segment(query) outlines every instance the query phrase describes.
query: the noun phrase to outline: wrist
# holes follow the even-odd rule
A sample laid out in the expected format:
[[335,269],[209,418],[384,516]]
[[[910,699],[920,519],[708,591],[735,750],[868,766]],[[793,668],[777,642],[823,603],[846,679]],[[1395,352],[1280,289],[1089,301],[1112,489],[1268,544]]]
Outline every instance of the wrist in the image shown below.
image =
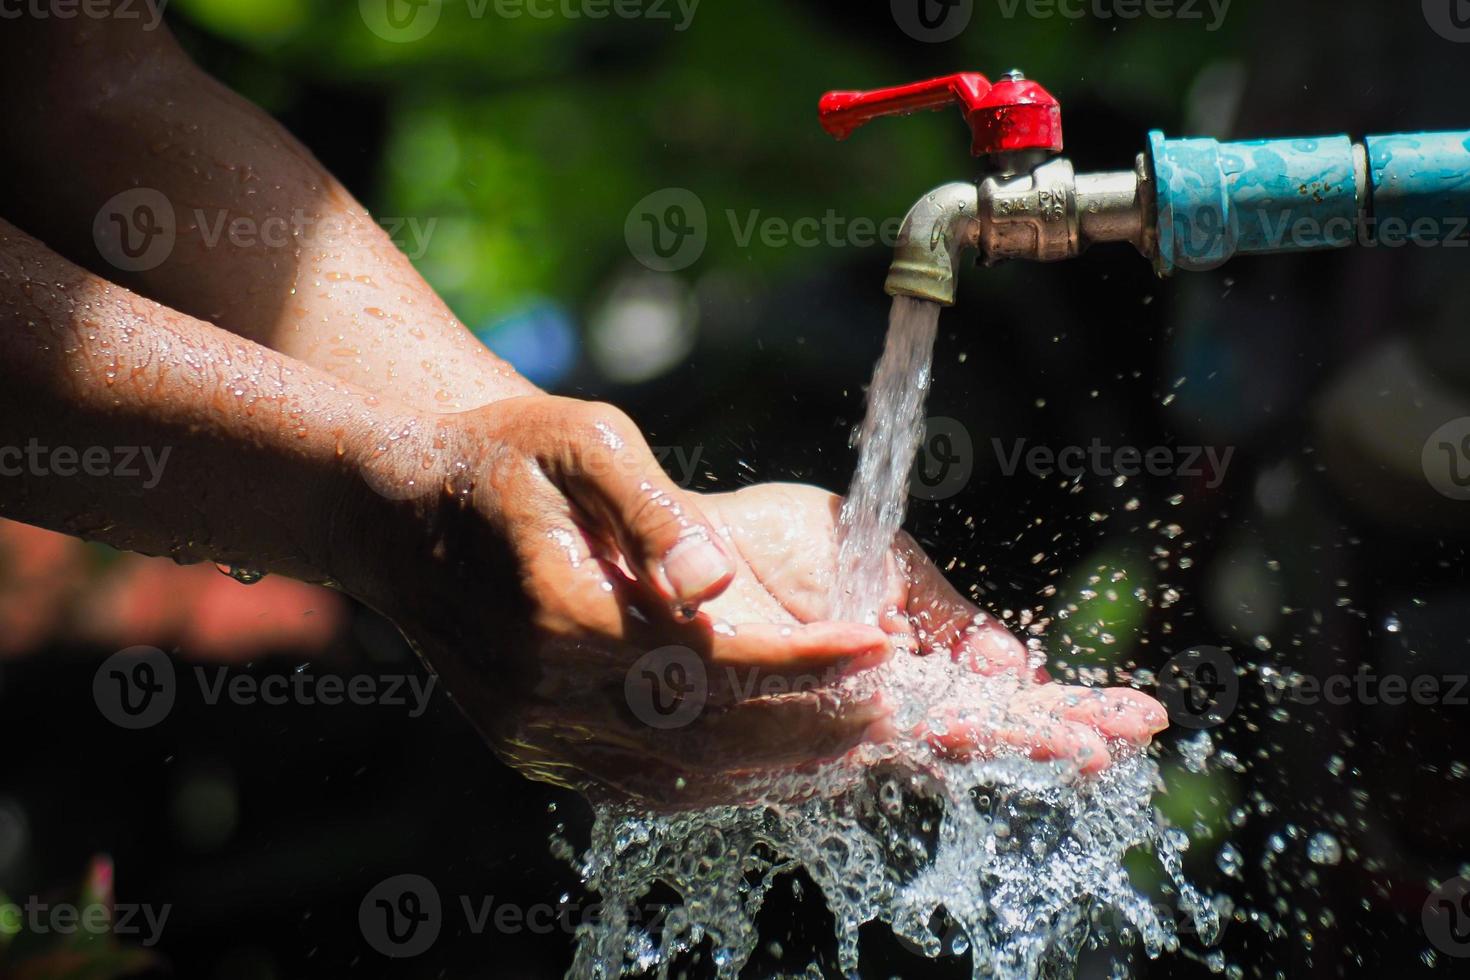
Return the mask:
[[326,557],[330,578],[343,590],[394,619],[409,614],[421,619],[431,607],[451,605],[465,575],[464,562],[484,536],[485,508],[469,506],[483,467],[483,447],[463,414],[448,415],[398,409],[344,445],[342,481],[334,491],[338,500],[327,522]]

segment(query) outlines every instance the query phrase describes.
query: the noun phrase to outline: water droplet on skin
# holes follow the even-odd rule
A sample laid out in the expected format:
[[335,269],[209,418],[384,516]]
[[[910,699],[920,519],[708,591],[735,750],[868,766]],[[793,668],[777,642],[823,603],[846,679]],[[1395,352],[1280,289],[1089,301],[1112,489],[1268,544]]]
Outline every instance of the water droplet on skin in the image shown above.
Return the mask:
[[215,567],[223,574],[233,579],[243,585],[252,585],[257,583],[265,577],[266,573],[241,565],[232,565],[216,563]]

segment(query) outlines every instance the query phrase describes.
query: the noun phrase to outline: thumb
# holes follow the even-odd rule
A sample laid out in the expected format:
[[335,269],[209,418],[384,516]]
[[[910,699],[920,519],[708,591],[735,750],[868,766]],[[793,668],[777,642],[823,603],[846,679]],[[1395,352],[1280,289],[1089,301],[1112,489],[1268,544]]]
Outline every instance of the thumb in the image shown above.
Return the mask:
[[733,579],[736,567],[723,540],[697,503],[698,495],[680,488],[667,476],[634,423],[621,411],[609,405],[587,404],[581,410],[585,424],[576,426],[566,443],[561,475],[564,487],[580,509],[592,520],[593,529],[614,542],[636,578],[659,594],[681,618],[693,618],[699,604],[723,592]]

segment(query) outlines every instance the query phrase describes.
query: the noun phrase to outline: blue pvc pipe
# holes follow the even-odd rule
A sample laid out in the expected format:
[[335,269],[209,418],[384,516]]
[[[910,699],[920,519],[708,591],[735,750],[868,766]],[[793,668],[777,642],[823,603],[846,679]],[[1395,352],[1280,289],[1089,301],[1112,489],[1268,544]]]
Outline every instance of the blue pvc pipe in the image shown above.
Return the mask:
[[1159,273],[1216,268],[1235,254],[1281,252],[1343,247],[1358,242],[1395,243],[1464,240],[1470,227],[1470,132],[1410,134],[1370,137],[1360,149],[1347,136],[1220,143],[1212,139],[1169,139],[1154,131],[1148,141],[1156,188],[1158,247],[1155,264]]
[[1391,231],[1407,230],[1408,237],[1417,242],[1442,241],[1466,236],[1465,224],[1470,212],[1470,132],[1448,132],[1375,136],[1365,139],[1373,188],[1371,217],[1379,235],[1386,239]]

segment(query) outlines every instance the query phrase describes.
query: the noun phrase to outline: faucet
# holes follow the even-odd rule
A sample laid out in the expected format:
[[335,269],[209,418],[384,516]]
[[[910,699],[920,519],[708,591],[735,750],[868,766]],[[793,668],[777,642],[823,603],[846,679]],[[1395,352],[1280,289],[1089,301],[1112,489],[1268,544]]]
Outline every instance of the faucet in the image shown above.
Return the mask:
[[980,162],[978,179],[944,184],[925,195],[909,211],[901,227],[884,291],[954,305],[959,255],[970,250],[986,265],[1009,259],[1052,261],[1075,257],[1095,243],[1127,242],[1152,263],[1159,276],[1216,268],[1235,255],[1339,248],[1354,244],[1470,244],[1470,131],[1384,135],[1353,142],[1348,136],[1220,142],[1213,139],[1169,139],[1155,130],[1131,169],[1078,175],[1064,156],[1060,103],[1041,86],[1014,69],[995,83],[972,71],[874,91],[833,91],[820,99],[818,116],[825,130],[841,141],[871,119],[959,105],[972,133],[972,154]]

